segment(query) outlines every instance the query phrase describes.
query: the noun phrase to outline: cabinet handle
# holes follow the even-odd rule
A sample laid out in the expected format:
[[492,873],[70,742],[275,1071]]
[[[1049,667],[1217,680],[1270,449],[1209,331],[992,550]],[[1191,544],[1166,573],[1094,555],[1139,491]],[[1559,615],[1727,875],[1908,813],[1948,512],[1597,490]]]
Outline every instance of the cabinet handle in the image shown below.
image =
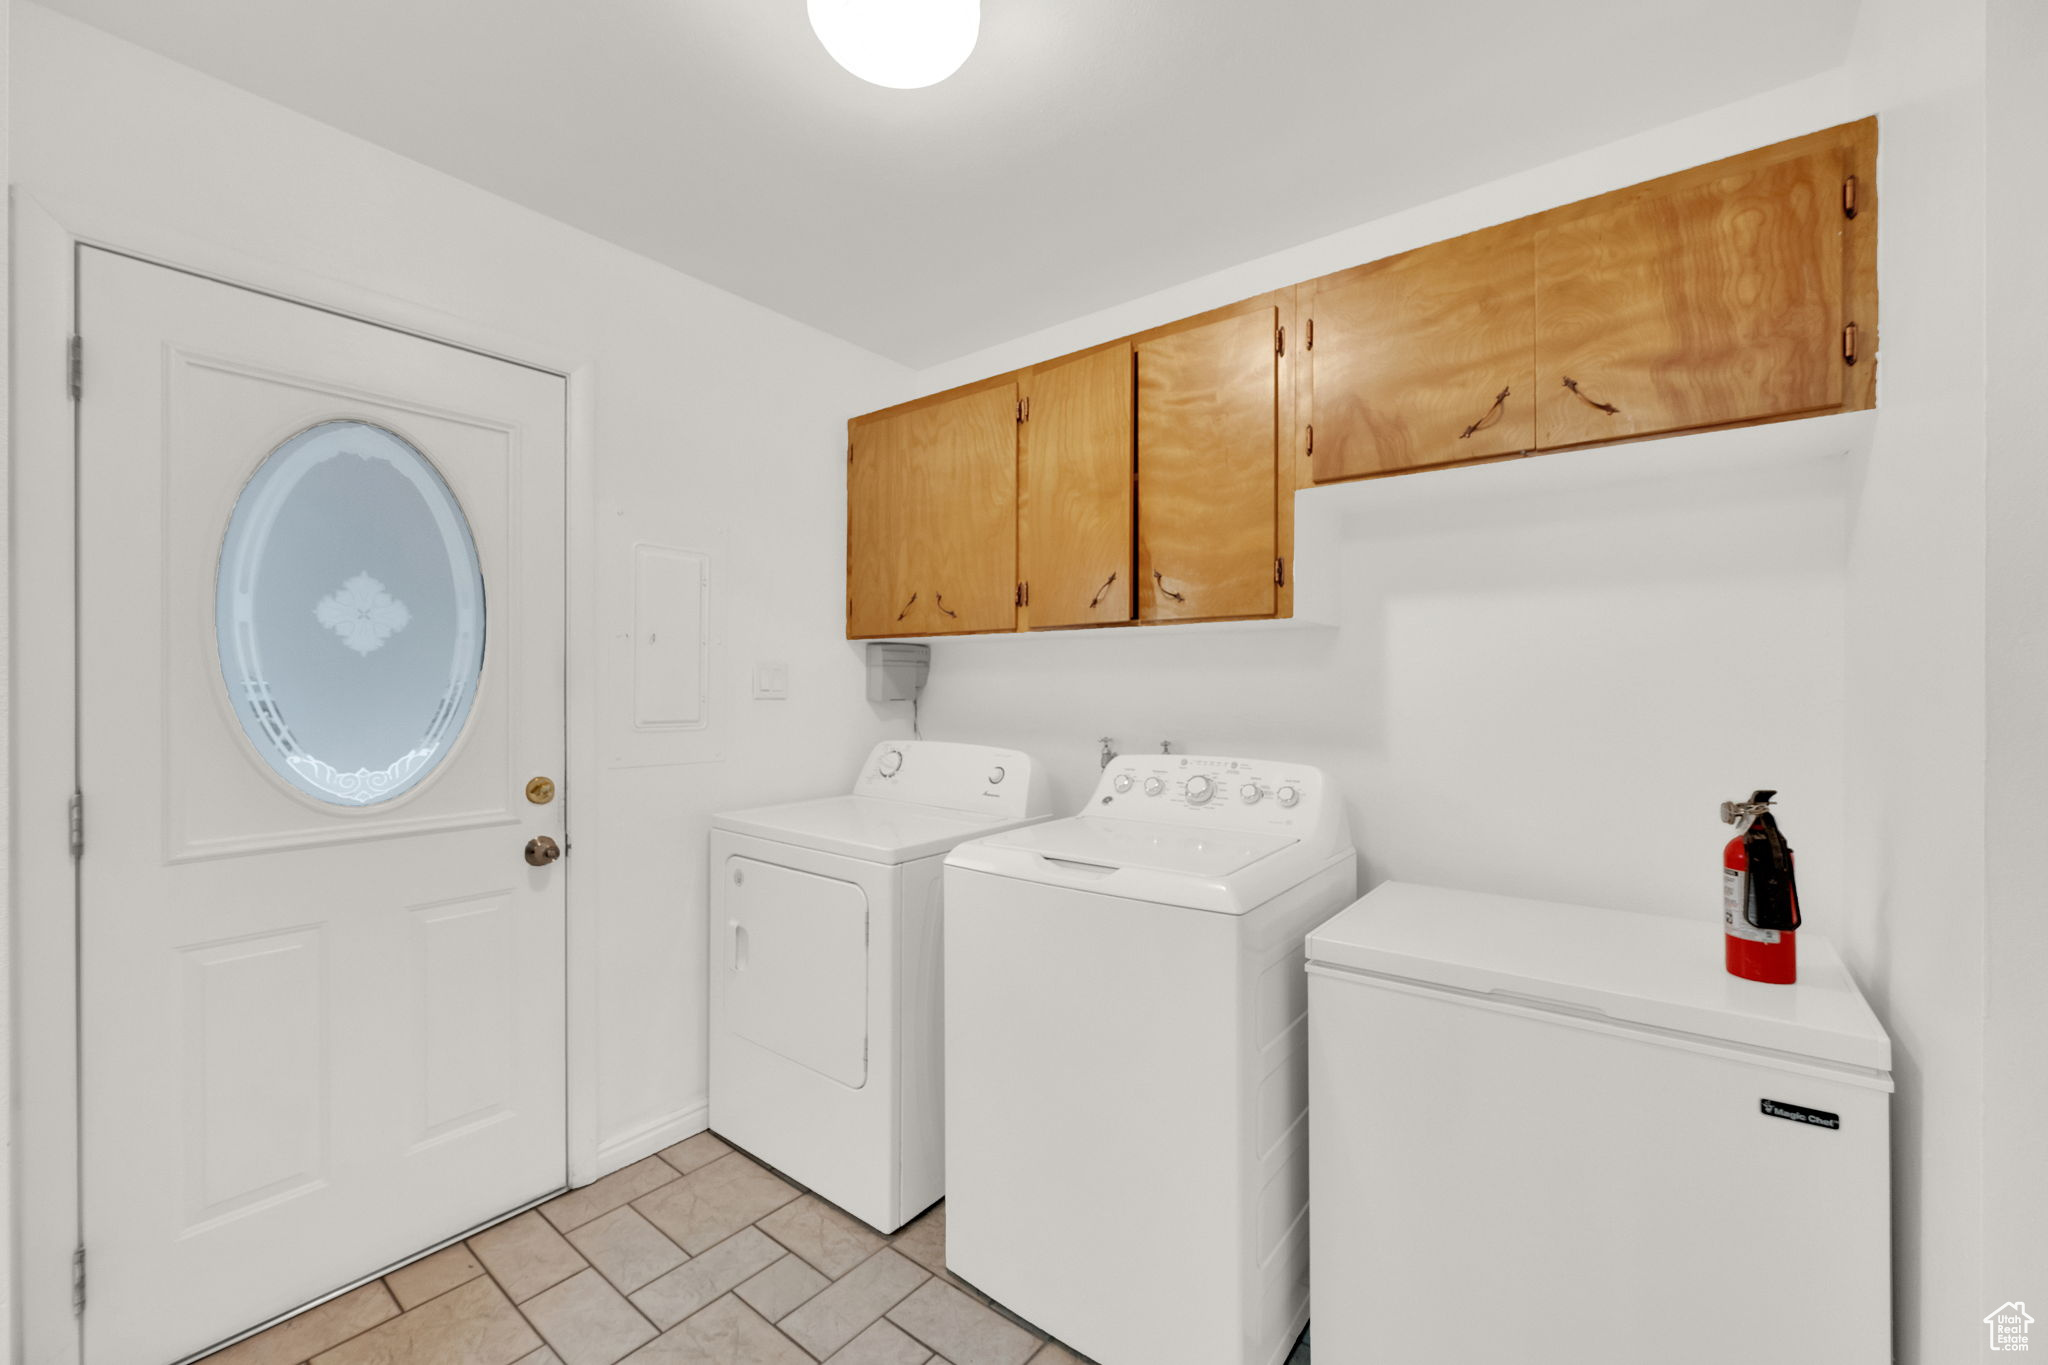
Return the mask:
[[1563,386],[1579,399],[1595,409],[1611,415],[1618,414],[1619,410],[1615,405],[1594,400],[1583,392],[1577,382],[1570,377],[1563,377],[1562,382]]
[[957,619],[958,613],[944,607],[943,602],[943,594],[937,594],[935,597],[935,603],[940,611],[947,616]]
[[1088,605],[1091,609],[1098,605],[1117,579],[1117,575],[1114,571],[1091,599]]
[[918,594],[914,592],[904,605],[895,619],[902,622],[910,608],[918,599]]
[[1167,588],[1164,583],[1162,571],[1154,570],[1155,585],[1161,594],[1175,601],[1184,603],[1186,599],[1184,595]]
[[1505,386],[1494,399],[1492,404],[1480,418],[1465,428],[1460,434],[1459,439],[1467,439],[1478,431],[1484,429],[1496,421],[1504,409],[1504,405],[1512,390]]

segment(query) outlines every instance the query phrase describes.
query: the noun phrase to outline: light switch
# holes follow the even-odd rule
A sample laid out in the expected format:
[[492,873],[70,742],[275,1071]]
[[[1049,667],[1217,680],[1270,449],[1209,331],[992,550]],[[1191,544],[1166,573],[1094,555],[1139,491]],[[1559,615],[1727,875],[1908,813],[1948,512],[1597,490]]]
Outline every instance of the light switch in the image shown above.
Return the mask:
[[788,699],[788,664],[783,661],[760,661],[755,664],[753,676],[753,696],[757,699]]

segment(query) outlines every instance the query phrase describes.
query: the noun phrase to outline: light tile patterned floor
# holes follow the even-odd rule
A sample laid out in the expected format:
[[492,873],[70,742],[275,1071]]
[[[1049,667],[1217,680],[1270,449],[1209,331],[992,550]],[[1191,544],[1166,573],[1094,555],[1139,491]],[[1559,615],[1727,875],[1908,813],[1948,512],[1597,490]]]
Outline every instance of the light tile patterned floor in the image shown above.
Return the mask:
[[1015,1323],[944,1272],[944,1205],[886,1238],[706,1132],[208,1357],[206,1365],[713,1365],[1073,1365],[1082,1359]]

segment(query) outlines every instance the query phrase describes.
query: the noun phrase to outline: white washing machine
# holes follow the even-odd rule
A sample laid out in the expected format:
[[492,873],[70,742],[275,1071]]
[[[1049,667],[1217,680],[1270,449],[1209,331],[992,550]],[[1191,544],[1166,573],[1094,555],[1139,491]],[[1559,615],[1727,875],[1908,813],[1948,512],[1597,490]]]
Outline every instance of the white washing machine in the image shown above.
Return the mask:
[[1049,816],[1046,782],[1027,755],[1011,750],[940,742],[898,741],[875,746],[848,795],[718,815],[712,829],[710,1123],[716,1131],[881,1231],[892,1232],[941,1197],[944,1190],[941,935],[942,858],[957,843]]
[[946,859],[948,1269],[1100,1365],[1278,1365],[1306,1322],[1308,1304],[1306,994],[1301,960],[1306,931],[1354,899],[1357,868],[1337,797],[1320,771],[1305,765],[1186,755],[1115,760],[1080,815],[963,844]]

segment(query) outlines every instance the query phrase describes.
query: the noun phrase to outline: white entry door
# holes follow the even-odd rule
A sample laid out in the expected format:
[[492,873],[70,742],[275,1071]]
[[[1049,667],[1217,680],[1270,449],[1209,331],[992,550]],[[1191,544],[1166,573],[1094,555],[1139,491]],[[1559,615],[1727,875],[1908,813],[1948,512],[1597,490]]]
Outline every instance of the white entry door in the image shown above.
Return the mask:
[[88,1365],[154,1365],[183,1357],[564,1185],[564,869],[528,862],[528,841],[565,839],[562,800],[529,800],[530,778],[560,779],[564,757],[564,383],[559,377],[107,252],[81,252],[78,314],[85,366],[79,432],[82,1166]]

